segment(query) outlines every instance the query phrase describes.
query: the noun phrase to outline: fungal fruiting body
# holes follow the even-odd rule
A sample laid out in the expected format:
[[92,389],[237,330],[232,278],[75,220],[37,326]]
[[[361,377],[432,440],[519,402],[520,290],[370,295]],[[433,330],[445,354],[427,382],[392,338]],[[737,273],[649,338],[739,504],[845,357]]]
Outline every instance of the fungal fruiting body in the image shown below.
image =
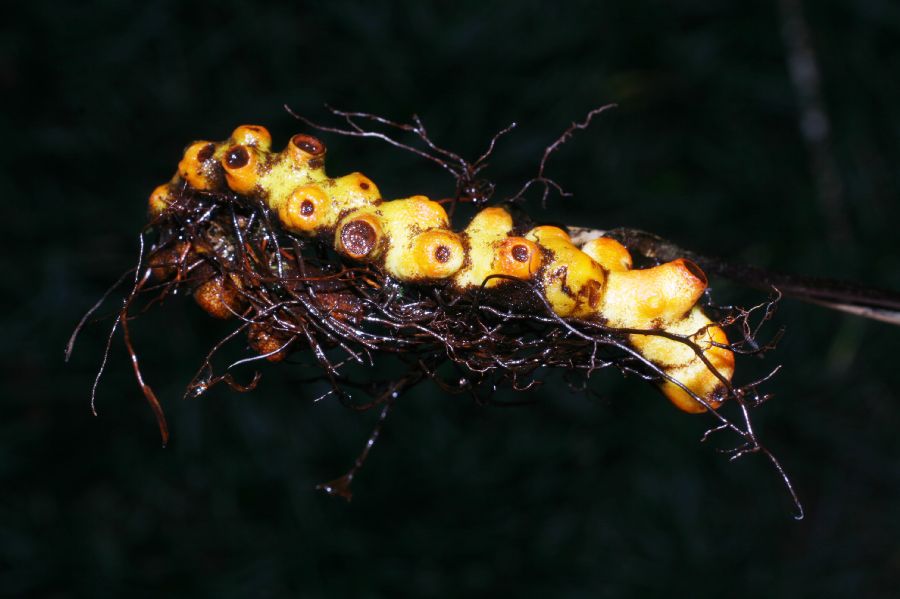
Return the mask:
[[[518,283],[525,282],[542,297],[532,309],[549,311],[566,322],[589,321],[622,331],[632,349],[666,375],[660,389],[680,409],[694,413],[717,407],[727,395],[735,363],[723,329],[706,316],[697,304],[708,283],[701,269],[684,258],[642,269],[633,268],[630,252],[614,239],[599,237],[577,246],[566,230],[555,226],[517,227],[509,211],[499,206],[482,209],[461,232],[453,230],[443,205],[420,195],[388,201],[383,200],[376,184],[359,172],[331,179],[324,170],[325,146],[310,135],[296,134],[281,152],[271,151],[271,136],[263,126],[240,126],[223,142],[198,141],[188,146],[171,181],[155,190],[148,201],[152,217],[164,214],[184,187],[201,192],[231,193],[263,201],[284,230],[299,237],[320,239],[351,262],[371,264],[393,279],[406,284],[441,286],[462,294],[475,291],[498,297]],[[242,310],[238,281],[221,275],[210,279],[194,291],[196,301],[214,317],[227,317]],[[279,358],[283,342],[264,328],[250,326],[250,347],[273,358]]]

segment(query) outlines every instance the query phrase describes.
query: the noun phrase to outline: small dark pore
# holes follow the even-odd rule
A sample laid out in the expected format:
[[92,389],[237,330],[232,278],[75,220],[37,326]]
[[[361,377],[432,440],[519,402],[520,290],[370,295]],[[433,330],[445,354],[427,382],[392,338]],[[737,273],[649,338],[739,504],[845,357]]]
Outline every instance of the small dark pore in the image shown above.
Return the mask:
[[325,153],[325,147],[323,143],[315,137],[304,134],[297,134],[292,137],[291,143],[300,150],[313,156],[319,156]]
[[303,216],[308,216],[312,215],[315,211],[314,203],[307,199],[301,203],[300,212]]
[[359,187],[364,190],[368,190],[370,187],[369,183],[365,182],[366,181],[362,181],[359,183]]
[[521,262],[527,262],[529,258],[529,251],[527,247],[523,245],[514,245],[511,251],[512,256],[516,261]]
[[684,266],[691,274],[701,281],[704,286],[706,286],[708,282],[707,278],[704,272],[697,264],[692,261],[687,259],[683,259]]
[[435,248],[434,253],[434,258],[440,263],[447,263],[450,259],[452,254],[451,249],[444,245],[440,245]]
[[227,167],[234,169],[240,168],[244,166],[249,162],[250,156],[248,150],[243,146],[238,145],[230,148],[226,154],[225,161]]
[[308,163],[309,167],[313,169],[318,169],[322,167],[324,163],[322,159],[314,158],[315,159],[310,159]]
[[212,158],[215,151],[215,146],[213,143],[209,143],[200,150],[197,155],[198,162],[204,162]]
[[361,258],[367,255],[374,249],[377,236],[375,229],[367,222],[363,220],[353,220],[348,223],[342,228],[340,236],[341,242],[346,252],[353,257]]

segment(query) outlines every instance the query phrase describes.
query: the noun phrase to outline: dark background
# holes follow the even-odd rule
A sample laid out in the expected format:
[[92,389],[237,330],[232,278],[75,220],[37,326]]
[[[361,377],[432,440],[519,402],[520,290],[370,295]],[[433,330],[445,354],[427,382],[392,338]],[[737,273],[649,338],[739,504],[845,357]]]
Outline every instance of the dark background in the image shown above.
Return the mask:
[[[831,138],[809,144],[800,126],[809,79],[791,79],[783,9],[793,2],[680,2],[538,2],[376,3],[339,1],[271,6],[250,2],[144,1],[131,7],[110,0],[79,3],[24,2],[5,16],[0,46],[3,138],[2,407],[0,414],[0,594],[12,596],[407,596],[457,596],[509,591],[521,596],[888,597],[900,592],[900,397],[896,385],[900,330],[785,300],[776,320],[788,329],[778,351],[762,365],[739,362],[738,380],[781,362],[785,368],[767,388],[778,397],[756,413],[760,433],[792,473],[808,513],[799,523],[775,474],[761,457],[731,463],[698,440],[709,418],[681,414],[643,383],[606,370],[593,379],[592,394],[571,394],[558,379],[532,395],[537,404],[519,409],[484,408],[426,385],[400,403],[347,503],[316,493],[313,485],[343,473],[360,448],[376,415],[353,413],[296,380],[310,373],[309,358],[265,367],[258,391],[241,396],[220,388],[198,400],[179,399],[208,347],[226,331],[188,301],[173,301],[134,323],[132,331],[147,375],[168,412],[174,440],[165,451],[117,337],[98,397],[99,419],[90,415],[89,395],[110,320],[87,328],[69,365],[62,364],[63,345],[78,318],[135,259],[148,193],[172,174],[184,144],[196,138],[222,139],[241,122],[267,125],[279,146],[301,127],[281,109],[285,102],[311,117],[324,118],[323,102],[404,120],[417,111],[441,144],[475,157],[493,133],[515,119],[521,127],[501,144],[489,175],[506,195],[532,174],[544,146],[593,106],[619,103],[554,157],[550,173],[576,195],[530,208],[538,218],[599,227],[630,226],[653,231],[691,249],[782,271],[846,278],[900,290],[900,201],[900,6],[887,0],[806,1],[804,22],[821,82],[819,97]],[[377,142],[325,136],[332,175],[361,169],[390,197],[451,193],[452,181],[432,166]],[[713,280],[714,293],[750,304],[765,296]]]

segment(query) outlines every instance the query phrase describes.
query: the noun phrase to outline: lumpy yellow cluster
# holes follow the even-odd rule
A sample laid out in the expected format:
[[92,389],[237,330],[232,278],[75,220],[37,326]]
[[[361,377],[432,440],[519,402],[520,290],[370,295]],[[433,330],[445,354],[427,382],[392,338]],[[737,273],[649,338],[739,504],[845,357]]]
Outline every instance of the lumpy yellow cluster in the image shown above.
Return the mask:
[[461,292],[483,286],[490,289],[501,287],[511,278],[529,281],[540,289],[552,310],[562,318],[596,320],[617,328],[660,331],[690,338],[702,351],[705,362],[690,345],[659,335],[630,333],[630,346],[679,383],[664,381],[662,391],[678,408],[693,413],[707,409],[683,389],[688,389],[716,408],[734,371],[734,358],[723,330],[710,321],[696,304],[708,284],[701,269],[682,258],[649,269],[633,269],[629,251],[617,241],[602,236],[577,247],[566,230],[551,226],[539,226],[517,235],[510,212],[496,206],[481,210],[461,232],[453,231],[443,206],[422,195],[384,202],[375,183],[359,172],[332,179],[324,170],[325,147],[315,136],[296,134],[281,152],[272,152],[270,133],[262,126],[244,125],[236,128],[229,139],[221,142],[198,141],[187,147],[172,180],[153,191],[148,204],[152,215],[164,213],[183,183],[197,190],[225,190],[263,198],[286,230],[298,235],[327,239],[339,253],[354,261],[374,263],[392,277],[403,282],[448,285]]

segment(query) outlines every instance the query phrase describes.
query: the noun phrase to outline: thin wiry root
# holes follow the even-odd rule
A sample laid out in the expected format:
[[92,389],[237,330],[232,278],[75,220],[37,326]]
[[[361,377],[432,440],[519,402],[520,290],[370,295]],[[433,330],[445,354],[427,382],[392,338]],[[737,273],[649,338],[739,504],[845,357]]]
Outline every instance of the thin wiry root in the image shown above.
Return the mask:
[[394,404],[395,399],[399,391],[392,391],[389,398],[385,399],[378,419],[362,451],[356,459],[352,467],[343,475],[330,481],[316,485],[316,489],[321,490],[330,495],[341,497],[349,502],[352,498],[351,485],[357,473],[363,466],[371,450],[379,438],[387,418]]

